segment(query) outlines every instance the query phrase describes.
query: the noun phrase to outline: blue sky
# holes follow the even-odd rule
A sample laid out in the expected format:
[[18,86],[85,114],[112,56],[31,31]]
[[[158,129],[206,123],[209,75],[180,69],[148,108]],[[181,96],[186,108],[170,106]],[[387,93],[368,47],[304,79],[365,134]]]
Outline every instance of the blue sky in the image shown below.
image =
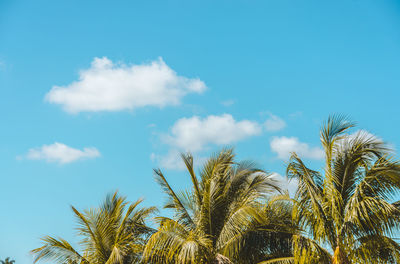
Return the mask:
[[160,166],[176,188],[187,187],[188,181],[177,158],[177,152],[191,150],[200,161],[225,145],[235,146],[239,159],[254,159],[265,169],[283,175],[288,152],[296,150],[316,169],[322,167],[318,136],[321,123],[331,113],[348,114],[362,128],[374,133],[396,147],[400,145],[398,134],[400,72],[400,3],[395,0],[348,0],[326,1],[317,0],[209,1],[44,1],[0,0],[0,158],[0,211],[0,260],[10,255],[17,263],[26,264],[33,262],[27,251],[39,246],[39,238],[44,235],[58,235],[74,242],[74,221],[69,205],[85,208],[97,205],[107,193],[117,189],[131,200],[145,198],[145,205],[162,205],[162,195],[153,179],[152,168]]

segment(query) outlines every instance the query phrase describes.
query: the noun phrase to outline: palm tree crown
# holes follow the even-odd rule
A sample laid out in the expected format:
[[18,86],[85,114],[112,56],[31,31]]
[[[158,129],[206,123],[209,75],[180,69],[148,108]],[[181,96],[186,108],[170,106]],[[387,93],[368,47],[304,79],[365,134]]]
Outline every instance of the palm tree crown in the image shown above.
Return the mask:
[[193,157],[189,154],[181,156],[187,168],[192,184],[192,189],[175,193],[160,170],[155,170],[156,178],[169,198],[165,208],[173,209],[175,215],[172,219],[164,217],[158,218],[160,225],[159,229],[149,240],[144,252],[144,260],[148,263],[189,263],[193,264],[210,263],[256,263],[261,259],[267,259],[279,256],[290,256],[291,245],[289,232],[279,232],[287,223],[291,223],[290,210],[284,206],[278,210],[274,210],[274,200],[266,204],[261,201],[268,194],[279,189],[272,177],[249,162],[235,163],[233,151],[229,149],[221,152],[207,161],[200,171],[199,177],[195,174],[193,166]]
[[53,261],[57,263],[84,264],[129,264],[140,263],[142,251],[147,240],[147,236],[151,235],[152,229],[145,225],[145,221],[151,213],[155,211],[155,207],[137,209],[141,199],[131,205],[126,202],[124,197],[120,197],[116,192],[112,195],[108,195],[102,205],[98,208],[91,209],[81,212],[73,207],[72,208],[78,222],[78,233],[82,238],[79,243],[82,248],[82,254],[76,250],[64,239],[47,236],[42,238],[43,246],[32,251],[35,257],[34,263],[43,259]]
[[[297,263],[399,263],[400,257],[400,247],[392,238],[393,231],[399,227],[399,210],[395,203],[390,203],[394,198],[394,194],[400,190],[400,164],[391,157],[391,152],[387,145],[378,138],[364,131],[360,131],[351,135],[345,133],[355,125],[342,116],[331,116],[321,130],[321,140],[325,155],[325,165],[324,174],[307,168],[302,160],[294,153],[286,170],[288,177],[298,181],[298,188],[295,197],[294,217],[299,225],[310,236],[294,236],[294,255]],[[328,249],[323,248],[328,245]]]
[[0,260],[0,263],[3,264],[14,264],[15,262],[15,260],[11,260],[8,256],[5,260]]

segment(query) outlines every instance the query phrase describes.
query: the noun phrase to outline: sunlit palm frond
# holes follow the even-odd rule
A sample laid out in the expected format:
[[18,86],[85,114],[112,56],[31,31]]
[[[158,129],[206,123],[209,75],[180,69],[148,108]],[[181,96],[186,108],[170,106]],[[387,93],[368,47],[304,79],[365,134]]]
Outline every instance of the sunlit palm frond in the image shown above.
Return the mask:
[[193,220],[190,215],[189,213],[177,195],[169,184],[162,172],[158,169],[154,169],[155,174],[155,178],[158,183],[159,183],[163,190],[167,195],[167,201],[164,207],[164,208],[173,209],[176,214],[177,218],[178,216],[178,221],[182,221],[189,224],[193,224]]
[[264,205],[260,204],[252,206],[248,205],[242,208],[229,218],[225,225],[223,230],[220,235],[219,244],[222,248],[222,252],[227,256],[231,257],[240,263],[246,264],[256,263],[262,260],[267,260],[282,257],[287,257],[291,256],[292,250],[291,239],[292,235],[296,233],[297,229],[291,220],[291,205],[286,201],[278,200],[274,200]]
[[283,257],[281,258],[277,258],[265,261],[260,262],[257,264],[294,264],[295,262],[295,258],[293,257]]
[[363,131],[359,131],[358,133],[352,136],[345,137],[337,144],[333,164],[332,174],[326,176],[331,177],[337,191],[338,190],[345,204],[346,202],[354,191],[355,187],[365,174],[365,166],[378,159],[390,151],[390,149],[385,145],[383,141],[372,135]]
[[144,260],[151,263],[173,263],[174,261],[177,263],[196,263],[197,257],[203,255],[199,253],[205,250],[208,246],[209,248],[210,240],[195,231],[186,230],[185,226],[171,219],[163,218],[160,227],[157,232],[152,235],[147,244],[144,251]]
[[193,156],[189,153],[185,153],[187,154],[181,154],[181,157],[186,166],[187,169],[191,178],[192,183],[194,192],[194,195],[196,199],[196,203],[199,204],[201,203],[202,196],[201,195],[200,186],[196,175],[194,171]]
[[320,139],[325,152],[327,169],[330,174],[329,169],[331,162],[333,153],[333,149],[337,141],[341,139],[344,133],[351,128],[355,126],[355,123],[350,121],[345,115],[339,115],[335,115],[329,116],[325,123],[324,123],[320,133]]
[[222,151],[210,157],[203,165],[201,169],[200,178],[200,188],[201,192],[205,192],[209,184],[211,179],[218,175],[222,175],[226,174],[226,170],[229,170],[234,163],[234,156],[233,149],[223,149]]
[[[191,189],[183,192],[175,192],[168,183],[163,175],[159,173],[162,186],[169,198],[169,208],[174,210],[175,215],[172,219],[161,217],[157,219],[160,225],[159,229],[151,237],[144,251],[145,261],[152,263],[189,263],[193,264],[220,263],[255,263],[251,260],[265,260],[278,254],[279,250],[285,248],[285,257],[291,254],[291,234],[285,231],[281,232],[283,215],[279,217],[267,217],[267,211],[262,210],[264,199],[270,194],[280,191],[278,184],[271,176],[259,168],[252,162],[235,162],[233,149],[224,149],[207,160],[201,168],[197,178],[193,168],[193,157],[189,154],[182,155],[193,185]],[[251,255],[251,247],[257,247],[261,251],[245,261],[246,257]],[[192,222],[182,221],[186,214],[191,217]],[[286,213],[284,217],[291,222],[291,213]]]
[[154,231],[146,225],[147,218],[156,211],[154,207],[138,209],[141,199],[130,205],[124,198],[115,193],[107,196],[101,206],[81,212],[74,207],[72,209],[76,217],[78,224],[77,231],[81,239],[78,244],[82,247],[82,255],[76,250],[65,240],[48,237],[43,238],[43,246],[32,251],[35,256],[35,261],[44,260],[51,260],[58,263],[81,264],[112,264],[121,263],[128,264],[140,263],[142,252],[148,236]]
[[293,242],[295,263],[302,264],[310,264],[329,263],[331,262],[332,256],[327,250],[320,246],[318,242],[304,236],[299,235],[295,235],[293,238]]
[[[324,191],[323,180],[321,174],[306,167],[303,161],[294,153],[287,168],[287,174],[290,179],[296,179],[298,182],[298,187],[295,195],[296,205],[293,212],[295,219],[302,228],[308,228],[312,235],[319,239],[324,237],[331,232],[325,232],[333,229],[332,223],[324,204]],[[328,239],[330,243],[334,243],[334,237],[329,237]]]
[[368,235],[358,238],[354,246],[354,250],[352,251],[352,255],[355,260],[361,262],[368,264],[374,264],[399,263],[400,259],[400,245],[395,241],[389,237],[382,235]]
[[46,236],[41,239],[43,244],[43,246],[39,248],[30,251],[35,255],[34,262],[35,263],[41,260],[56,261],[54,262],[61,263],[75,264],[84,263],[90,263],[73,248],[66,240],[59,238],[59,239],[48,236]]
[[[319,173],[308,169],[300,159],[294,155],[288,166],[287,173],[289,178],[296,178],[299,184],[294,203],[294,216],[304,231],[309,234],[309,238],[294,236],[294,255],[296,263],[331,263],[336,264],[361,263],[382,263],[383,256],[365,253],[367,249],[372,249],[371,245],[376,245],[377,249],[382,248],[384,252],[389,248],[397,254],[393,243],[388,242],[393,234],[400,226],[400,213],[398,205],[390,201],[400,189],[400,165],[390,157],[392,151],[382,140],[364,131],[353,134],[345,134],[354,124],[342,116],[333,116],[328,118],[321,131],[321,142],[326,154],[325,174],[323,178]],[[330,251],[325,250],[323,246],[330,246]],[[368,237],[371,241],[362,239]],[[329,252],[334,252],[331,258]],[[321,255],[326,260],[321,260]]]

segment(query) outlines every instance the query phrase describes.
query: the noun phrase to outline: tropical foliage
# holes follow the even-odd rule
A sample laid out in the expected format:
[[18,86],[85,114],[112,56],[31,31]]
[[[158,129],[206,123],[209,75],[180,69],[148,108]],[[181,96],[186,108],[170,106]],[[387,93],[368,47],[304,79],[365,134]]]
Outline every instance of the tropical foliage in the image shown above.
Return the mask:
[[398,206],[391,202],[400,188],[400,164],[391,157],[391,150],[382,140],[364,131],[359,131],[353,134],[344,134],[355,125],[342,116],[333,116],[328,119],[321,131],[321,140],[325,155],[325,168],[323,173],[307,168],[304,162],[294,153],[287,168],[287,176],[298,181],[298,187],[295,198],[294,214],[296,222],[307,236],[294,235],[294,252],[296,259],[296,263],[332,263],[336,264],[355,263],[400,263],[400,247],[393,239],[393,234],[399,226],[399,213]]
[[3,264],[14,264],[15,262],[15,260],[11,260],[9,257],[5,258],[4,260],[0,260],[0,263]]
[[148,236],[154,231],[145,224],[149,216],[155,211],[155,207],[137,209],[141,199],[131,204],[127,203],[124,197],[120,197],[116,192],[112,195],[108,195],[102,205],[98,208],[91,209],[80,212],[74,206],[72,209],[76,217],[78,224],[77,230],[82,239],[78,242],[82,249],[81,252],[73,248],[70,243],[63,239],[47,236],[42,239],[43,246],[31,251],[35,256],[34,262],[44,259],[59,263],[71,263],[91,264],[116,263],[127,264],[140,263],[142,253]]
[[[66,240],[49,236],[42,238],[42,246],[32,251],[36,261],[47,260],[58,263],[79,264],[131,264],[135,263],[158,264],[217,264],[221,263],[256,264],[303,264],[400,263],[400,246],[394,238],[399,231],[400,219],[400,202],[395,202],[400,189],[400,164],[393,156],[393,151],[379,138],[361,130],[354,133],[349,133],[354,124],[342,116],[331,116],[321,128],[320,137],[325,156],[325,164],[322,172],[310,169],[295,152],[287,165],[287,177],[297,182],[298,187],[292,199],[286,191],[282,191],[274,176],[265,172],[253,163],[248,161],[237,162],[232,149],[225,149],[208,159],[196,174],[192,154],[181,154],[192,187],[182,191],[174,190],[160,169],[155,169],[155,176],[167,198],[164,208],[172,212],[171,217],[161,216],[150,218],[156,211],[154,207],[138,209],[141,200],[130,204],[116,193],[108,196],[100,207],[81,212],[72,207],[78,222],[79,250],[74,249]],[[155,219],[155,226],[148,223]]]
[[225,150],[207,161],[197,177],[193,168],[193,157],[189,154],[182,156],[192,183],[192,189],[181,192],[175,192],[171,187],[161,171],[155,170],[159,182],[168,198],[165,208],[173,209],[175,214],[173,218],[159,217],[160,226],[157,232],[153,234],[146,246],[144,253],[145,261],[153,263],[254,263],[273,258],[291,256],[291,237],[292,227],[290,217],[290,208],[282,203],[279,209],[274,201],[265,202],[266,196],[280,189],[270,175],[259,169],[250,162],[235,163],[232,150]]

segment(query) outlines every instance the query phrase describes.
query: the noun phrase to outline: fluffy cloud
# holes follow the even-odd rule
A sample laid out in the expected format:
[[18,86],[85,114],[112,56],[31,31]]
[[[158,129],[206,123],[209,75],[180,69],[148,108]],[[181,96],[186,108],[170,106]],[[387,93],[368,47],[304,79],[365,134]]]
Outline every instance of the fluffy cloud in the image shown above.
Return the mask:
[[180,157],[180,152],[190,152],[194,154],[197,165],[202,164],[206,159],[199,154],[208,146],[215,145],[219,146],[232,144],[250,137],[261,134],[263,126],[256,122],[248,120],[237,121],[229,114],[213,115],[202,118],[195,116],[188,118],[182,118],[176,121],[170,130],[170,133],[161,135],[161,141],[171,147],[166,155],[151,154],[151,159],[159,163],[163,168],[172,169],[184,169],[184,165]]
[[100,156],[100,152],[96,148],[90,147],[83,148],[83,150],[76,149],[68,146],[64,144],[56,142],[56,143],[49,145],[43,145],[42,147],[30,149],[26,155],[26,158],[32,160],[44,160],[48,162],[51,162],[63,164],[69,163],[80,160],[85,159],[91,158],[95,158]]
[[94,59],[89,69],[82,70],[79,74],[79,80],[72,83],[66,86],[53,86],[51,90],[46,94],[45,99],[48,102],[61,105],[65,111],[72,113],[85,112],[131,110],[147,106],[163,107],[169,105],[175,105],[179,104],[182,97],[189,93],[201,93],[206,89],[206,85],[199,79],[190,79],[176,74],[161,58],[148,64],[132,65],[116,64],[107,58],[103,57]]
[[286,160],[289,158],[292,152],[296,152],[300,157],[312,159],[321,159],[324,157],[324,153],[322,149],[317,147],[311,147],[306,143],[300,142],[298,138],[294,137],[287,137],[284,136],[280,137],[275,137],[270,141],[270,146],[273,152],[277,153],[279,159]]
[[190,151],[194,152],[199,151],[209,144],[222,145],[232,144],[233,143],[242,140],[246,138],[260,134],[262,130],[260,125],[256,122],[247,120],[237,121],[229,114],[224,114],[219,116],[211,115],[203,119],[197,116],[194,116],[190,118],[182,118],[175,122],[171,130],[170,134],[163,137],[164,142],[183,151]]
[[266,120],[264,124],[266,131],[270,132],[274,132],[279,131],[286,127],[286,122],[277,116],[272,114],[269,114],[270,117]]

